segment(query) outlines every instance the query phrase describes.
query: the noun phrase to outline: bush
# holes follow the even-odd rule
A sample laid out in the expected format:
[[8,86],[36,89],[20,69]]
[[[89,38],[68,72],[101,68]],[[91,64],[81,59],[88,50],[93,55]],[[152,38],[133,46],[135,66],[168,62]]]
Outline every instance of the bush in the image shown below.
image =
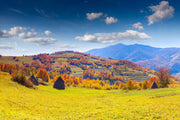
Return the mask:
[[103,89],[106,90],[111,90],[112,89],[110,85],[109,84],[105,84],[107,85],[103,86]]
[[122,89],[126,88],[125,84],[121,82],[120,83],[118,87],[118,89]]
[[133,82],[130,80],[128,80],[126,84],[127,89],[129,90],[133,90],[134,88]]
[[13,75],[12,80],[18,83],[27,87],[32,88],[33,87],[33,83],[29,80],[25,78],[27,77],[25,75],[21,73],[16,73],[18,74]]
[[92,84],[91,88],[96,89],[101,89],[101,86],[97,83],[93,83],[95,84]]
[[141,89],[147,89],[148,87],[148,83],[146,79],[141,85]]

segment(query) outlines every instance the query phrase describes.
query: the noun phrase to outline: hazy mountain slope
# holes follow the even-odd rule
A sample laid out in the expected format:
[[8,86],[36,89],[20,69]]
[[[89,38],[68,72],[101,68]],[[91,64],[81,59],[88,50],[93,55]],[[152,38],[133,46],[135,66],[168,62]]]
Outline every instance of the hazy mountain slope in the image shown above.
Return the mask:
[[169,68],[170,68],[172,73],[179,73],[180,71],[180,48],[157,48],[145,45],[141,45],[137,44],[131,45],[118,44],[114,45],[99,49],[94,49],[86,52],[90,54],[99,56],[104,58],[108,58],[109,57],[118,60],[129,60],[138,64],[144,67],[157,70],[160,66],[165,66]]
[[159,49],[160,48],[155,48],[148,46],[136,44],[132,45],[117,44],[115,45],[114,45],[107,47],[99,49],[95,49],[85,52],[87,53],[105,58],[108,58],[109,57],[117,60],[122,59],[130,60],[134,62],[141,60],[145,60],[146,58],[151,59],[155,57],[155,54],[152,54],[158,51]]

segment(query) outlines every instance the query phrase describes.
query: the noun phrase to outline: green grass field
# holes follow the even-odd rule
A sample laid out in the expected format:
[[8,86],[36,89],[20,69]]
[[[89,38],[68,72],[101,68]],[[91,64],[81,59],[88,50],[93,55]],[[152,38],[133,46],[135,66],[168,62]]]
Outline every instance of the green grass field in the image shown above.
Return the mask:
[[169,88],[153,90],[130,91],[112,90],[97,90],[81,88],[74,88],[70,87],[63,90],[57,90],[52,88],[52,86],[39,86],[35,89],[30,89],[20,85],[10,80],[11,77],[6,73],[1,72],[0,75],[0,119],[5,120],[15,119],[22,120],[29,120],[27,119],[36,120],[65,120],[63,119],[72,120],[79,120],[83,119],[88,120],[106,120],[117,119],[132,120],[139,119],[154,120],[158,119],[167,120],[180,120],[180,88]]

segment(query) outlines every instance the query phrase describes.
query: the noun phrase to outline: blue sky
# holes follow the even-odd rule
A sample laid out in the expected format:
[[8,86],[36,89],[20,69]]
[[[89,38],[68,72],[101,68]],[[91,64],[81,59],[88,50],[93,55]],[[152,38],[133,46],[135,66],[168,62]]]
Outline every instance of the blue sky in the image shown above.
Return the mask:
[[130,44],[135,44],[133,43],[148,45],[156,47],[180,47],[179,37],[180,38],[179,30],[180,26],[180,1],[176,0],[170,0],[166,1],[158,0],[1,0],[0,9],[0,54],[5,55],[31,55],[41,53],[50,53],[65,50],[71,50],[84,52],[90,49],[99,48],[119,43]]

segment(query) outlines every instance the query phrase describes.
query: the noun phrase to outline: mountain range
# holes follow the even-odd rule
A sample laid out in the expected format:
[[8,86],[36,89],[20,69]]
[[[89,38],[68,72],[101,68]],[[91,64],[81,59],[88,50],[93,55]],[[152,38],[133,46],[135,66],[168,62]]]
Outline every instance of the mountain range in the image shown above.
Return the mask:
[[104,48],[97,49],[93,49],[86,52],[86,53],[104,58],[111,58],[117,60],[129,60],[133,62],[146,68],[157,70],[161,67],[163,66],[168,68],[172,71],[170,72],[174,74],[180,73],[180,48],[158,48],[145,45],[135,44],[131,45],[127,45],[123,44],[119,43],[121,44],[112,45]]

